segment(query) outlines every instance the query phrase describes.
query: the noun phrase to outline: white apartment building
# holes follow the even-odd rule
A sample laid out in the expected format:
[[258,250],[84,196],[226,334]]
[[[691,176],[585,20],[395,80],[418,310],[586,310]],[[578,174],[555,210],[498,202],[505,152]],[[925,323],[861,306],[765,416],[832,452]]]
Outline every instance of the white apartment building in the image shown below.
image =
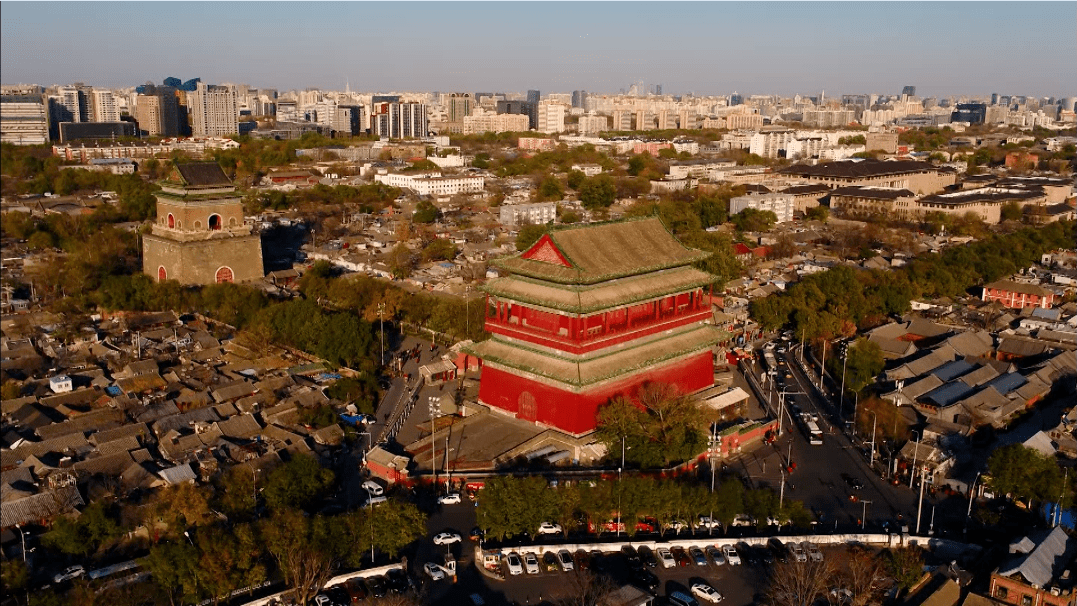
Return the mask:
[[499,114],[477,108],[472,115],[463,117],[463,134],[475,134],[487,132],[525,132],[529,130],[529,116],[525,114]]
[[796,134],[794,130],[788,129],[777,129],[779,130],[762,131],[752,135],[749,146],[749,152],[756,155],[767,158],[778,158],[780,150],[786,150],[789,143],[795,138]]
[[383,183],[392,187],[407,188],[419,195],[426,195],[438,197],[445,196],[450,196],[462,193],[478,193],[484,191],[484,176],[443,176],[435,171],[430,173],[408,174],[378,174],[374,176],[374,182]]
[[574,164],[570,169],[581,172],[588,177],[592,177],[602,173],[603,171],[602,166],[598,164]]
[[607,116],[587,115],[579,117],[578,130],[581,135],[593,134],[597,134],[604,131],[609,130],[609,119]]
[[763,116],[758,114],[731,113],[725,116],[725,128],[732,130],[740,130],[744,129],[751,130],[761,129],[763,125]]
[[429,120],[426,104],[413,102],[375,103],[371,111],[371,132],[377,136],[390,139],[413,138],[419,138],[427,136],[429,131]]
[[113,92],[109,90],[93,89],[91,93],[91,97],[94,121],[99,122],[116,122],[120,121],[120,115]]
[[803,158],[812,158],[820,155],[821,151],[828,146],[828,142],[822,137],[814,136],[795,138],[786,145],[786,158],[792,159]]
[[539,105],[538,110],[538,114],[537,131],[545,133],[559,133],[565,131],[565,120],[566,106],[559,104],[544,103]]
[[225,86],[214,86],[199,82],[195,91],[188,94],[189,105],[192,117],[192,134],[196,137],[225,137],[239,132],[237,99],[235,90]]
[[749,208],[759,211],[770,211],[775,213],[778,223],[792,221],[795,207],[794,195],[778,193],[769,193],[767,194],[752,194],[735,197],[730,200],[730,208],[729,213],[733,215]]
[[513,204],[503,204],[500,208],[500,224],[513,227],[525,224],[543,225],[552,222],[556,219],[557,202],[541,202],[537,203]]
[[34,94],[0,94],[0,142],[18,145],[38,145],[47,143],[49,139],[48,118],[48,107],[42,93]]
[[700,160],[672,163],[669,165],[668,179],[682,179],[688,177],[703,178],[707,178],[712,171],[735,168],[736,161],[720,160]]

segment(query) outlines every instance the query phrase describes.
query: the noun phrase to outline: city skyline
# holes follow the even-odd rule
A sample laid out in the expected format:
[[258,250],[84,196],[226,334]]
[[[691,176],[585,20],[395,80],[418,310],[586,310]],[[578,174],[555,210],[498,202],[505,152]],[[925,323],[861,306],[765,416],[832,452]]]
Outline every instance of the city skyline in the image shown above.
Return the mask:
[[[662,84],[665,94],[798,94],[899,93],[904,85],[916,85],[919,96],[985,96],[993,92],[1034,96],[1071,96],[1076,74],[1070,64],[1077,51],[1072,29],[1077,9],[1072,3],[585,3],[264,3],[64,3],[6,2],[2,25],[3,83],[63,84],[79,81],[98,86],[121,88],[174,77],[200,77],[206,83],[239,82],[282,90],[312,88],[371,91],[441,90],[558,91],[584,90],[614,94],[636,82]],[[400,9],[450,35],[378,26],[377,31],[364,31],[363,23],[391,23]],[[188,42],[157,44],[165,25]],[[41,33],[49,35],[48,55],[41,52]]]

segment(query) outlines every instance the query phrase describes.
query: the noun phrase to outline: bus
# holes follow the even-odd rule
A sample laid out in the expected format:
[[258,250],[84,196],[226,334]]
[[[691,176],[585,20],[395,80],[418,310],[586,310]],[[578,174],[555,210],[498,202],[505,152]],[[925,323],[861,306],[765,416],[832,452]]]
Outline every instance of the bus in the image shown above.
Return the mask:
[[808,433],[809,443],[812,445],[822,445],[822,432],[818,425],[815,421],[807,421],[805,425]]

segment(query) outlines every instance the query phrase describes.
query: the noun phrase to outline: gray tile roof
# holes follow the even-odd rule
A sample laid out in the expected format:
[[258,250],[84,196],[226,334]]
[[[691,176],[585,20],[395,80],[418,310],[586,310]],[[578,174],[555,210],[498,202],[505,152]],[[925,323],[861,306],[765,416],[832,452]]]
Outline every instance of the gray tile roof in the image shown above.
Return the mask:
[[1072,557],[1077,545],[1060,526],[1048,531],[1043,531],[1024,537],[1010,546],[1010,551],[1017,554],[999,567],[998,574],[1005,576],[1019,575],[1028,583],[1042,587],[1046,587],[1059,576]]
[[0,515],[3,527],[12,527],[17,524],[22,525],[42,520],[46,520],[58,515],[65,514],[85,504],[76,486],[66,486],[54,490],[46,491],[27,497],[3,503],[0,507]]

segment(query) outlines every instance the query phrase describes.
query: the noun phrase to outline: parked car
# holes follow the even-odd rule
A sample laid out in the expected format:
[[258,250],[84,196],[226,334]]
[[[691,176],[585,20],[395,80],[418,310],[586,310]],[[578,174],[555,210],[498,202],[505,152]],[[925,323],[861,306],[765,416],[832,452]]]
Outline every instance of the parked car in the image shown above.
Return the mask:
[[806,562],[808,558],[807,554],[802,545],[798,543],[789,543],[789,548],[794,562]]
[[804,546],[808,553],[808,555],[811,561],[822,562],[824,558],[823,554],[819,548],[814,544],[809,542],[805,542]]
[[408,575],[404,570],[398,569],[391,569],[386,574],[386,580],[389,591],[395,594],[402,594],[408,590],[411,586],[411,581]]
[[700,600],[700,601],[712,604],[716,604],[720,602],[724,599],[721,594],[707,583],[697,582],[692,585],[691,588],[692,595]]
[[660,582],[657,576],[649,570],[637,570],[632,575],[631,581],[635,586],[655,594],[660,586]]
[[438,545],[448,545],[460,542],[462,537],[458,534],[453,532],[443,532],[433,536],[433,542]]
[[776,561],[782,563],[787,563],[789,551],[782,543],[780,540],[773,538],[768,543],[768,547]]
[[716,566],[721,566],[726,564],[726,560],[721,550],[715,546],[710,545],[705,550],[707,554],[711,559]]
[[538,557],[532,552],[526,552],[523,556],[524,567],[527,574],[538,574],[540,571]]
[[333,604],[340,606],[347,606],[350,604],[351,600],[350,596],[343,586],[337,585],[326,590],[325,594],[329,597]]
[[735,547],[737,553],[740,557],[743,563],[750,566],[754,566],[759,563],[758,554],[747,544],[743,542],[739,542]]
[[554,553],[550,551],[546,551],[543,555],[542,561],[544,570],[547,572],[553,572],[558,571],[559,568],[557,558]]
[[574,562],[571,553],[566,549],[560,549],[557,554],[558,561],[560,566],[563,571],[568,572],[575,569]]
[[735,516],[733,521],[731,525],[734,527],[756,527],[756,520],[749,515],[745,514],[739,514]]
[[558,524],[547,522],[543,522],[538,529],[538,534],[543,535],[548,535],[561,534],[563,531],[562,527]]
[[385,577],[381,576],[370,577],[368,581],[368,587],[370,591],[370,595],[376,598],[381,598],[387,596],[387,586]]
[[700,548],[696,547],[689,548],[689,555],[696,565],[701,566],[705,566],[708,564],[706,556],[704,552]]
[[656,550],[656,554],[664,569],[665,568],[672,568],[677,566],[676,562],[672,554],[668,548],[663,547]]
[[636,549],[630,545],[624,545],[621,549],[621,553],[629,567],[632,569],[640,568],[642,565],[642,561]]
[[331,599],[327,595],[323,594],[319,594],[314,597],[314,602],[315,606],[333,606]]
[[362,486],[367,492],[371,497],[384,496],[384,489],[380,485],[375,482],[371,480],[368,480],[363,482]]
[[590,552],[590,556],[593,568],[596,572],[603,573],[609,571],[609,563],[604,553],[596,549]]
[[80,565],[76,565],[67,568],[53,577],[54,583],[59,583],[71,580],[83,576],[85,573],[84,567]]
[[442,496],[438,498],[438,503],[442,505],[457,504],[461,503],[461,498],[460,494],[454,492]]
[[678,566],[685,567],[691,565],[692,563],[685,549],[678,547],[673,547],[671,552]]
[[477,542],[481,541],[484,537],[484,531],[480,527],[476,526],[471,529],[469,534],[469,538],[473,541]]
[[712,530],[721,528],[721,524],[719,521],[708,516],[700,516],[699,521],[697,525],[701,528]]
[[520,556],[515,552],[510,552],[506,558],[507,567],[510,575],[515,576],[521,575],[524,571],[522,562]]
[[591,566],[589,554],[582,549],[580,549],[573,553],[573,559],[577,569],[582,570],[589,570]]
[[351,578],[344,585],[345,590],[348,594],[350,601],[355,602],[365,599],[369,594],[362,578]]
[[674,591],[667,594],[667,599],[673,606],[698,606],[698,602],[692,597],[680,591]]
[[637,551],[640,559],[644,566],[651,568],[656,568],[658,565],[658,561],[654,554],[653,550],[649,547],[644,545],[639,547]]
[[727,562],[731,565],[741,565],[742,563],[741,559],[736,549],[731,545],[725,545],[721,548]]
[[442,567],[432,562],[429,562],[423,565],[423,570],[432,580],[436,581],[444,579],[446,576]]

